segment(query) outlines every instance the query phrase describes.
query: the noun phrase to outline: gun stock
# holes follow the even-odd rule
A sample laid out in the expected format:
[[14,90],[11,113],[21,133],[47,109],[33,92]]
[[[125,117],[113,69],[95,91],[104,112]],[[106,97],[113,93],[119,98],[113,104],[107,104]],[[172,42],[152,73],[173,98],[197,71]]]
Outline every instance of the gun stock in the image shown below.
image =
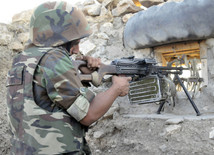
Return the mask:
[[99,67],[97,71],[95,71],[91,74],[83,74],[80,72],[79,71],[81,67],[87,67],[87,63],[84,61],[74,60],[76,61],[73,61],[74,66],[77,71],[77,76],[80,80],[82,82],[92,82],[93,85],[97,87],[101,84],[104,76],[107,75],[117,75],[117,73],[116,66],[114,65],[106,65],[102,63],[100,67]]

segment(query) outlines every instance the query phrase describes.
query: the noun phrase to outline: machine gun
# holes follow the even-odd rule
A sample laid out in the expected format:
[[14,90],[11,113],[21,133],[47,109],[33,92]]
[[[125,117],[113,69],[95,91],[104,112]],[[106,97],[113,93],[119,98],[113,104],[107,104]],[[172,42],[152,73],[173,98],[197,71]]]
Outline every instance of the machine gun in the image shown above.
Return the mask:
[[[175,96],[176,90],[175,86],[175,82],[179,83],[182,87],[192,105],[198,116],[201,114],[198,109],[181,80],[179,76],[182,74],[185,68],[181,67],[173,67],[157,66],[155,59],[150,59],[146,58],[144,59],[134,58],[134,56],[130,56],[132,57],[128,57],[114,60],[110,65],[101,64],[100,68],[96,71],[91,74],[82,74],[79,72],[77,72],[77,76],[81,82],[91,82],[94,86],[98,87],[102,82],[105,82],[104,75],[124,75],[132,77],[132,81],[130,83],[130,90],[128,96],[131,104],[143,104],[155,102],[160,102],[160,106],[157,112],[159,115],[165,103],[167,98]],[[74,65],[77,71],[82,66],[86,66],[86,62],[82,61],[73,61]],[[174,79],[170,80],[167,76],[174,73]]]

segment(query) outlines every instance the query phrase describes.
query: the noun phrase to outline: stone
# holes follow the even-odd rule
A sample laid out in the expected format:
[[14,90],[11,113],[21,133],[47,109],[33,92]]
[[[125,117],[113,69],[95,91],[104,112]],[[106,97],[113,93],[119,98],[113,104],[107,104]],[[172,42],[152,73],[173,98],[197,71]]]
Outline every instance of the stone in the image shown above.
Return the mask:
[[99,39],[103,39],[108,40],[109,39],[108,35],[102,32],[100,33],[98,33],[97,36]]
[[[6,90],[6,86],[5,88],[6,83],[6,79],[5,79],[9,69],[10,69],[10,68],[12,64],[12,60],[13,54],[12,50],[10,50],[7,48],[5,47],[7,46],[0,46],[0,72],[1,73],[0,76],[0,81],[2,81],[2,83],[0,83],[1,90],[0,91],[0,95],[3,96],[2,94],[5,94]],[[1,105],[4,103],[5,103],[2,99],[0,102],[0,106]]]
[[127,14],[122,17],[122,21],[125,23],[133,16],[135,15],[132,13],[128,13],[130,14]]
[[116,5],[122,0],[113,0],[113,2],[112,2],[114,7],[118,6]]
[[26,43],[28,41],[29,37],[29,33],[19,33],[18,36],[18,40],[22,43]]
[[24,48],[24,46],[19,42],[12,42],[10,45],[9,49],[19,51],[21,52]]
[[134,4],[132,0],[124,0],[120,1],[117,5],[117,9],[116,7],[117,13],[116,13],[114,9],[114,15],[121,16],[126,14],[127,13],[135,13],[143,10],[142,8],[138,7]]
[[34,8],[33,10],[29,10],[21,12],[22,13],[15,14],[12,18],[12,22],[29,22],[31,18],[32,13],[33,15]]
[[85,7],[86,11],[88,14],[88,15],[93,16],[99,16],[101,12],[101,9],[102,5],[98,4],[94,4],[92,5],[88,5]]
[[209,38],[211,39],[207,39],[205,42],[205,43],[207,46],[207,48],[213,48],[214,46],[214,38]]
[[[154,6],[152,5],[157,5],[165,2],[163,1],[165,0],[139,0],[140,3],[144,6],[148,8],[149,7]],[[176,0],[172,0],[174,1]]]
[[209,134],[209,138],[212,140],[214,140],[214,127],[212,127],[212,130]]
[[16,33],[28,33],[29,31],[29,23],[27,22],[23,24],[24,23],[18,22],[13,22],[12,24],[11,22],[11,27],[13,27],[11,30]]
[[106,7],[107,9],[108,7],[112,2],[112,0],[105,0],[102,2],[102,6]]
[[94,131],[93,137],[97,139],[103,138],[105,136],[105,132],[103,131],[96,131],[95,133]]
[[121,58],[123,54],[123,50],[122,52],[121,49],[119,47],[115,46],[111,45],[113,46],[107,46],[106,49],[107,53],[106,51],[106,57],[107,55],[108,59],[113,60],[116,58]]
[[85,14],[83,15],[87,15],[87,13],[85,9],[85,6],[80,2],[78,2],[74,4]]
[[177,130],[178,132],[181,128],[181,126],[179,125],[172,125],[168,126],[165,130],[166,130],[166,134],[169,135],[170,135],[176,132]]
[[108,118],[113,116],[114,112],[118,110],[118,108],[114,107],[111,108],[104,114],[103,118]]
[[[167,2],[171,2],[174,1],[174,2],[180,2],[184,0],[167,0]],[[159,0],[160,2],[161,0]],[[164,0],[162,0],[163,2]],[[143,0],[140,0],[143,1]],[[152,0],[149,1],[152,1]],[[153,1],[155,1],[153,0]],[[158,1],[158,0],[157,1]]]
[[102,6],[101,9],[100,16],[103,16],[108,15],[108,11],[105,6]]
[[165,144],[162,145],[158,148],[163,152],[165,152],[167,147]]
[[114,17],[113,23],[113,27],[114,29],[118,29],[124,26],[123,21],[122,23],[122,18],[120,17],[116,17],[115,19]]
[[102,5],[108,8],[109,6],[115,8],[119,2],[121,0],[104,0],[102,3]]
[[121,117],[118,111],[115,111],[113,115],[113,120],[116,120]]
[[103,3],[104,0],[96,0],[100,3]]
[[102,154],[102,151],[97,149],[96,151],[95,149],[95,153],[98,154]]
[[112,15],[115,17],[119,16],[117,8],[116,8],[112,10]]
[[10,32],[8,29],[6,24],[0,24],[0,35],[1,33],[0,38],[0,45],[5,45],[9,44],[12,40],[14,35],[14,33]]
[[86,16],[86,18],[90,26],[91,25],[96,24],[96,22],[95,22],[93,17],[91,16]]
[[[108,39],[94,39],[93,42],[94,40],[94,44],[104,47],[107,45]],[[103,54],[99,51],[101,47],[96,46],[97,51],[96,49],[97,52],[95,53],[96,55],[100,54],[102,55]],[[106,56],[104,55],[103,55],[104,57]],[[96,53],[97,53],[98,54],[96,54]],[[100,56],[99,55],[99,57],[100,57]]]
[[86,0],[81,3],[85,6],[88,5],[91,5],[95,3],[94,0]]
[[173,125],[181,123],[183,123],[184,119],[182,118],[171,118],[173,119],[169,119],[164,122],[168,125]]
[[143,49],[139,49],[134,51],[134,54],[136,58],[151,58],[151,54],[150,56],[151,52],[151,48],[147,48]]
[[96,23],[97,24],[93,24],[90,28],[92,29],[93,33],[94,34],[98,33],[99,29],[99,25]]
[[214,71],[213,64],[212,66],[208,66],[209,72],[212,78],[214,78]]
[[103,24],[100,28],[100,31],[106,33],[107,35],[111,35],[112,34],[113,24],[111,23],[107,23]]
[[83,43],[79,43],[81,44],[80,47],[80,51],[85,55],[89,53],[90,52],[95,49],[96,46],[88,40],[84,41]]
[[134,139],[130,139],[124,138],[123,141],[120,142],[124,144],[124,145],[128,145],[139,144],[143,145],[143,144],[142,140]]
[[114,122],[114,126],[119,130],[123,130],[126,129],[126,123],[124,122],[115,120]]
[[113,114],[120,109],[119,105],[115,102],[114,102],[110,109],[104,114],[103,118],[106,118],[113,117]]

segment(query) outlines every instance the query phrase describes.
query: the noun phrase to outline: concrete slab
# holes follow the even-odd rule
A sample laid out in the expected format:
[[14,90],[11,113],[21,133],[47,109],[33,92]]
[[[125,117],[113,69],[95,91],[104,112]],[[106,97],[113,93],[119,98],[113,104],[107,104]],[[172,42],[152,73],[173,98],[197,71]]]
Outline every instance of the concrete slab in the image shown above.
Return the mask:
[[214,114],[204,114],[203,116],[203,114],[199,116],[193,115],[181,115],[165,114],[143,114],[141,115],[123,115],[123,117],[140,118],[150,118],[161,119],[165,120],[175,118],[184,118],[182,119],[192,121],[205,120],[214,119]]

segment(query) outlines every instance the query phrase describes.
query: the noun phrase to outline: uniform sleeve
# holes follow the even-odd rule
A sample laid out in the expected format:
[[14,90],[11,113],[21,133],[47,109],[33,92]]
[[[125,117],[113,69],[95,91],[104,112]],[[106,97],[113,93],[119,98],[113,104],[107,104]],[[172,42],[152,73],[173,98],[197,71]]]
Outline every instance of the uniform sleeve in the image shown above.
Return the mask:
[[82,85],[80,81],[76,75],[76,71],[70,59],[68,54],[64,51],[58,50],[52,50],[44,56],[44,57],[40,63],[38,69],[37,69],[36,84],[40,83],[42,87],[46,88],[49,98],[58,106],[67,110],[68,113],[78,121],[79,121],[85,117],[88,111],[90,103],[93,99],[95,94],[88,89]]

